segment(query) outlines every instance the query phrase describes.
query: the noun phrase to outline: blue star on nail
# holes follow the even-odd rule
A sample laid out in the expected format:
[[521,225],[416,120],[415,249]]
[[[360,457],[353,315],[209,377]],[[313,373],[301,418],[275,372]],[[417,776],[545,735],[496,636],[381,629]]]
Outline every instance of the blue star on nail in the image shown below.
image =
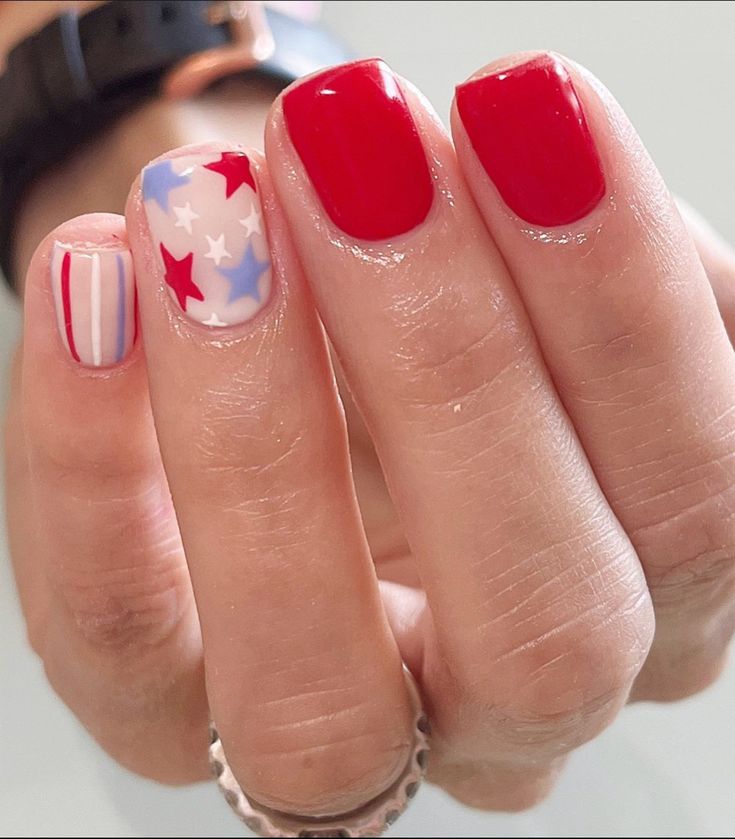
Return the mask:
[[267,260],[260,262],[255,255],[252,244],[249,243],[239,264],[230,268],[219,268],[218,271],[227,279],[231,286],[228,299],[228,305],[245,296],[252,296],[256,302],[260,302],[260,294],[258,286],[258,280],[269,267],[271,263]]
[[148,167],[143,171],[142,192],[144,201],[154,200],[164,212],[168,212],[168,201],[170,191],[191,182],[189,176],[175,173],[171,160],[166,160]]

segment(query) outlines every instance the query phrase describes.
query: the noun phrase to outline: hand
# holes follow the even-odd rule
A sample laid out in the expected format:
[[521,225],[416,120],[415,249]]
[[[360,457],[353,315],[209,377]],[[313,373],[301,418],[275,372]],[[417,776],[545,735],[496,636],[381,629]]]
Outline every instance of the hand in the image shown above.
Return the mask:
[[[451,118],[456,151],[421,96],[372,62],[336,71],[324,97],[319,79],[300,83],[273,104],[266,134],[267,165],[255,152],[233,162],[241,180],[231,185],[220,164],[233,147],[219,144],[176,150],[147,170],[132,188],[125,218],[89,215],[64,224],[41,244],[27,274],[24,345],[8,425],[9,516],[13,551],[31,638],[56,689],[108,752],[134,771],[172,783],[204,778],[207,718],[215,718],[236,776],[247,793],[269,807],[307,814],[350,810],[383,789],[406,762],[410,723],[400,659],[417,675],[434,731],[430,777],[464,802],[487,808],[527,807],[547,791],[568,752],[601,731],[629,699],[673,700],[700,690],[717,677],[733,627],[735,462],[735,359],[702,259],[730,318],[734,262],[729,252],[700,235],[701,255],[629,123],[609,94],[572,62],[525,56],[494,64],[461,90]],[[101,370],[91,368],[113,345],[94,347],[87,298],[73,300],[72,334],[55,331],[64,254],[73,252],[82,272],[87,252],[120,254],[129,238],[137,275],[141,341],[126,327],[124,361]],[[351,451],[320,319],[363,420],[346,395]],[[244,274],[229,274],[248,247],[261,269],[245,294]],[[256,228],[259,201],[273,268]],[[75,329],[81,329],[77,365],[68,353]],[[75,293],[87,294],[91,280],[79,274]],[[499,68],[510,69],[507,83],[490,78]]]

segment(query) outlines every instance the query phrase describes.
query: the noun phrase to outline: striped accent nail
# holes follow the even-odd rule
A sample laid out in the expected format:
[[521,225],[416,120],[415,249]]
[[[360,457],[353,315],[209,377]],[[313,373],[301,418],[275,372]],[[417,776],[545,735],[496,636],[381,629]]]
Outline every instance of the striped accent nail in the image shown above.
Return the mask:
[[132,256],[129,250],[121,244],[100,245],[56,242],[52,253],[51,278],[59,331],[64,345],[73,359],[84,366],[101,367],[111,366],[120,362],[127,356],[137,337],[137,303]]
[[211,327],[225,327],[245,322],[255,315],[267,301],[270,293],[272,272],[270,256],[254,172],[248,155],[238,150],[177,157],[154,163],[144,169],[142,177],[142,197],[151,235],[163,278],[172,299],[192,319]]

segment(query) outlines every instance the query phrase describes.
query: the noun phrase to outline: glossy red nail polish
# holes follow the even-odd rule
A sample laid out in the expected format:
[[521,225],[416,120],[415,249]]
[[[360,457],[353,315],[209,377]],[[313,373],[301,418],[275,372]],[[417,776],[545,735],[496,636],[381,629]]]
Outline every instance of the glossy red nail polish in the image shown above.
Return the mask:
[[291,140],[306,169],[328,215],[341,230],[353,237],[368,240],[384,240],[407,233],[425,219],[433,201],[433,184],[422,142],[406,101],[392,71],[381,60],[369,60],[336,67],[307,80],[287,93],[283,101],[284,116]]
[[521,218],[533,224],[552,227],[580,220],[599,203],[606,191],[605,180],[600,159],[569,73],[561,62],[548,54],[521,65],[470,81],[458,87],[456,97],[459,114],[470,141],[481,163],[508,206]]

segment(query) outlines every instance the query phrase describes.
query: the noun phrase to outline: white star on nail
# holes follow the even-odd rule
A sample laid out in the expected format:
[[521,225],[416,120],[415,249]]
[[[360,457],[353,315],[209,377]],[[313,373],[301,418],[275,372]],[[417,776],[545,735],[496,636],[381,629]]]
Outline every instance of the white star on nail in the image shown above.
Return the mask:
[[229,324],[220,320],[216,313],[212,313],[211,317],[207,320],[203,321],[205,325],[221,327],[227,326]]
[[251,235],[254,233],[261,233],[260,215],[256,210],[255,206],[253,205],[247,218],[238,220],[241,225],[246,228],[247,235]]
[[205,258],[209,258],[213,260],[218,267],[222,258],[227,257],[231,257],[231,254],[226,250],[224,233],[215,239],[206,234],[206,238],[209,245],[209,251],[205,254]]
[[175,227],[181,227],[185,229],[190,236],[192,233],[192,221],[200,218],[200,216],[192,210],[190,202],[187,202],[184,207],[180,207],[174,206],[173,209],[177,219],[175,223]]

